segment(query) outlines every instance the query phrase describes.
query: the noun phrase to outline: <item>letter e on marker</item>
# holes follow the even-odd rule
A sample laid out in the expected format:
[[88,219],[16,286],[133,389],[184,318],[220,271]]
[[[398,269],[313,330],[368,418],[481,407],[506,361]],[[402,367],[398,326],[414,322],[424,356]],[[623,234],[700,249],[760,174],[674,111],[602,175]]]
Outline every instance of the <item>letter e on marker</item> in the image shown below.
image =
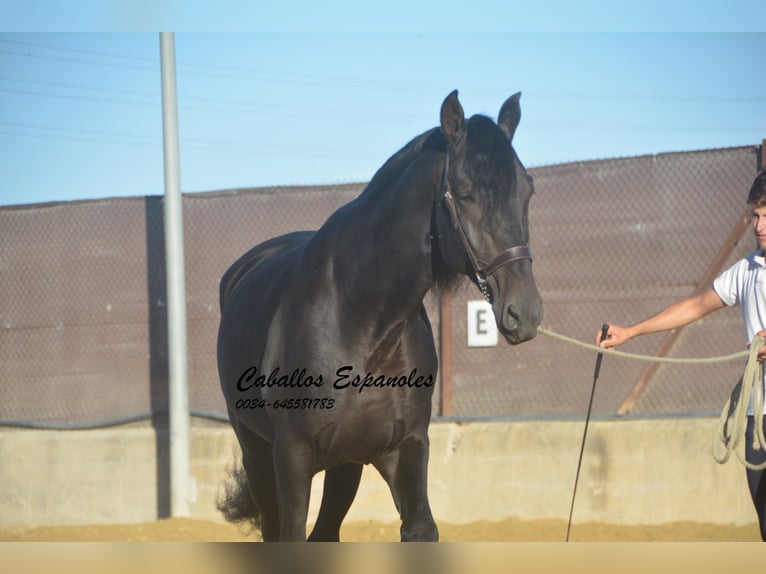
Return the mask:
[[498,333],[491,305],[487,301],[479,300],[467,302],[467,343],[468,347],[485,347],[496,346],[498,342]]

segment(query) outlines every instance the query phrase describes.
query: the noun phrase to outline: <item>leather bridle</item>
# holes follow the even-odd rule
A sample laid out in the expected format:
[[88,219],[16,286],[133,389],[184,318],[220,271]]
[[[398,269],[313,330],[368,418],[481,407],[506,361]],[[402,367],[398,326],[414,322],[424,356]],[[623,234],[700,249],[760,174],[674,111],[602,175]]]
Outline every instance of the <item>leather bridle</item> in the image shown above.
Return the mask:
[[443,176],[441,186],[443,192],[442,196],[447,206],[451,221],[460,238],[472,266],[477,283],[479,289],[487,301],[491,302],[490,294],[486,279],[502,267],[515,261],[527,259],[532,260],[531,249],[526,245],[516,245],[505,250],[492,259],[488,264],[482,264],[469,242],[467,235],[460,219],[455,200],[452,194],[448,176],[450,151],[449,146],[445,156]]

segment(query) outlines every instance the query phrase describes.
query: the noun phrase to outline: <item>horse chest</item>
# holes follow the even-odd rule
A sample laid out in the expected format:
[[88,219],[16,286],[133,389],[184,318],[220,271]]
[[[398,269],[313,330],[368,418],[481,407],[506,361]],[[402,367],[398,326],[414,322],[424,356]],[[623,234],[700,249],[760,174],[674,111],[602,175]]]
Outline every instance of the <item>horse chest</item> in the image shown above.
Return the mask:
[[323,429],[315,435],[313,444],[317,467],[328,468],[349,462],[366,464],[372,462],[380,456],[397,448],[413,429],[410,421],[400,418],[384,419],[380,417],[374,418],[372,425],[368,416],[351,416],[338,421],[334,424]]

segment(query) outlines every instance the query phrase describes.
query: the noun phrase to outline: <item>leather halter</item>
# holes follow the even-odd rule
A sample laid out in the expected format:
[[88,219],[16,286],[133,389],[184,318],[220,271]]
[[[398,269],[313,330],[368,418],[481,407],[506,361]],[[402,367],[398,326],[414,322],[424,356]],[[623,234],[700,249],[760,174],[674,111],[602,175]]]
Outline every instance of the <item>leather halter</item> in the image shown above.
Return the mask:
[[526,245],[516,245],[505,250],[495,257],[487,264],[482,264],[469,242],[467,235],[461,221],[451,189],[448,177],[449,161],[449,146],[445,156],[443,177],[441,187],[444,191],[443,198],[447,206],[452,224],[459,236],[473,268],[475,277],[479,288],[486,300],[490,302],[490,294],[486,279],[502,267],[515,261],[527,259],[532,260],[531,249]]

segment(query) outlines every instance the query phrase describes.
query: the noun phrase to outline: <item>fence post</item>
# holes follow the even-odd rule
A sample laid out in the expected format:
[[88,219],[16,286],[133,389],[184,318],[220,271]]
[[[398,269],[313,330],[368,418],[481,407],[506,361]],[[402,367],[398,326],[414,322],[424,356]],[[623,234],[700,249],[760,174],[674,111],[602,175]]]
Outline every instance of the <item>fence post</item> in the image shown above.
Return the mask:
[[453,404],[452,361],[453,327],[452,326],[452,297],[450,292],[445,289],[439,296],[440,325],[439,330],[440,358],[440,402],[439,406],[440,412],[440,416],[450,416],[454,415]]

